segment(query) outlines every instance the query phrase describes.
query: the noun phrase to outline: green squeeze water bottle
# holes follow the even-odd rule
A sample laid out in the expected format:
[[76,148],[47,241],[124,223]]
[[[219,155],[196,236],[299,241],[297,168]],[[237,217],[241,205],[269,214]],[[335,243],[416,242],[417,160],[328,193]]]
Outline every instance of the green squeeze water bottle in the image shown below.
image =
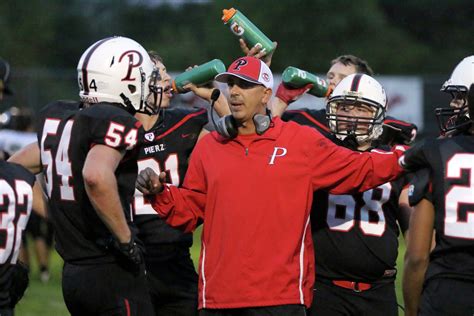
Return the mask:
[[225,25],[230,25],[230,30],[236,35],[244,39],[247,44],[251,48],[257,45],[261,47],[263,52],[270,53],[275,49],[273,42],[262,32],[243,14],[239,11],[233,8],[228,9],[224,9],[222,19]]
[[302,87],[312,82],[313,86],[308,92],[308,93],[317,97],[327,97],[331,92],[326,81],[313,74],[295,67],[289,66],[284,71],[282,75],[282,80],[285,85],[296,88]]
[[172,87],[174,91],[180,93],[185,93],[189,91],[183,88],[183,87],[189,83],[192,83],[196,85],[201,85],[213,80],[216,75],[226,71],[226,67],[222,61],[218,59],[215,59],[191,69],[180,74],[176,76],[172,83]]

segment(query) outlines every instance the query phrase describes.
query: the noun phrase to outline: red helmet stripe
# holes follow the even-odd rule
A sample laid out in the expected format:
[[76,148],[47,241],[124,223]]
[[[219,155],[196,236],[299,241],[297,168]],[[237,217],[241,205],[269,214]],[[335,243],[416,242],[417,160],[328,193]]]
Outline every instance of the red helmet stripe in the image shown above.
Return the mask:
[[352,82],[351,87],[351,91],[358,91],[359,86],[361,78],[364,75],[362,74],[356,74],[353,79]]

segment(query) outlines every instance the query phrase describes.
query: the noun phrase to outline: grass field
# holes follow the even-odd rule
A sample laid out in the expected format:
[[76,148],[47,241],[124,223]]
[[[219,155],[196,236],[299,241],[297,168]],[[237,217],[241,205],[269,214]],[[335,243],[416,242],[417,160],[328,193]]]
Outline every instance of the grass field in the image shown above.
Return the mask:
[[[58,316],[69,315],[63,301],[61,289],[61,277],[62,261],[60,257],[54,252],[51,259],[51,278],[49,282],[44,284],[39,281],[39,271],[34,259],[32,261],[30,280],[30,286],[24,297],[19,303],[15,311],[16,316]],[[399,255],[397,264],[399,271],[396,283],[398,300],[400,305],[403,305],[403,299],[401,293],[401,278],[403,266],[403,257],[405,250],[405,245],[403,239],[400,240]],[[195,265],[198,261],[200,248],[200,230],[198,230],[194,239],[194,245],[192,249],[192,255]],[[404,315],[401,309],[399,309],[399,315]]]

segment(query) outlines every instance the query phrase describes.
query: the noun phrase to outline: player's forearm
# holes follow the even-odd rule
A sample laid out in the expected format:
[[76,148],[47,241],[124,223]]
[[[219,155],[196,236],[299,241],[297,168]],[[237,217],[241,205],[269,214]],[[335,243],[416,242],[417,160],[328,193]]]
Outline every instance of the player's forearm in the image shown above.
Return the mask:
[[219,97],[215,103],[214,107],[216,112],[219,116],[220,117],[231,114],[230,108],[227,101],[226,97],[221,93]]
[[276,116],[281,117],[283,113],[284,113],[288,106],[289,105],[280,99],[281,98],[275,97],[273,100],[273,101],[270,106],[270,110],[271,110],[273,116]]
[[33,211],[39,215],[43,218],[47,218],[47,204],[46,197],[45,197],[39,181],[36,181],[33,187],[33,203],[32,207]]
[[33,143],[26,146],[18,151],[7,160],[10,162],[20,164],[34,174],[38,174],[42,169],[40,157],[40,151],[37,143]]
[[405,257],[405,265],[403,277],[403,293],[405,305],[405,315],[408,316],[413,315],[413,316],[417,315],[417,312],[421,295],[424,278],[428,264],[429,259],[421,260],[412,259],[409,255]]
[[131,237],[131,233],[125,217],[122,205],[118,193],[115,175],[113,172],[107,172],[103,171],[94,175],[89,175],[84,177],[85,188],[91,202],[100,218],[110,231],[120,243],[125,243],[129,241]]

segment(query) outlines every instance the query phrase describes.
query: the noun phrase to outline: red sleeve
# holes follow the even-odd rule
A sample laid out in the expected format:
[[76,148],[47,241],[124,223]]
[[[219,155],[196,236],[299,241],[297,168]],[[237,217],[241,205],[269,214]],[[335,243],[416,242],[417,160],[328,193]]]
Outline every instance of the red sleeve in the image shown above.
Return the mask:
[[[181,188],[171,185],[167,185],[162,193],[156,195],[150,203],[155,210],[169,225],[190,233],[204,220],[204,211],[206,200],[207,184],[201,161],[199,147],[204,148],[198,144],[192,154],[184,182]],[[192,187],[193,190],[187,189]]]
[[404,153],[404,147],[398,145],[392,152],[376,151],[362,153],[353,151],[335,144],[321,135],[318,134],[311,137],[309,152],[310,169],[313,176],[313,187],[316,189],[325,189],[334,194],[343,194],[359,192],[363,192],[395,179],[403,173],[398,163],[398,158]]

